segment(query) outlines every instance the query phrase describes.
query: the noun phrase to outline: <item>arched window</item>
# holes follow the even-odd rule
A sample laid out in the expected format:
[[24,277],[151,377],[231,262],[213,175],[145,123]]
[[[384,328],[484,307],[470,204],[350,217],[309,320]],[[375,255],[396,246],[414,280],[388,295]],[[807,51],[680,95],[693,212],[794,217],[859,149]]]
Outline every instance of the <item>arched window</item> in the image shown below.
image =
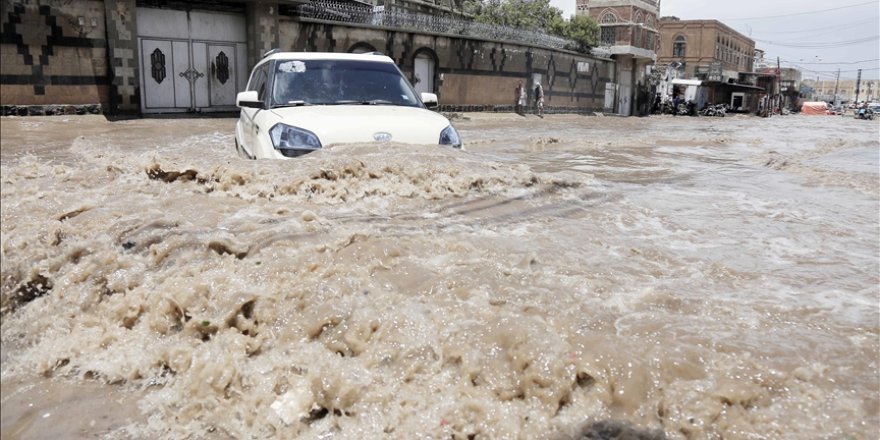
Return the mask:
[[608,10],[605,10],[600,17],[599,23],[604,24],[618,23],[618,19],[616,15],[612,11]]
[[674,38],[673,44],[673,57],[682,58],[686,57],[686,48],[687,44],[686,39],[683,35],[679,35]]
[[351,46],[348,51],[350,53],[365,53],[376,52],[376,48],[372,45],[368,43],[364,42],[358,42]]
[[637,11],[635,17],[635,23],[644,23],[644,21],[643,16],[641,11]]
[[654,20],[652,16],[648,16],[646,22],[647,27],[654,29]]

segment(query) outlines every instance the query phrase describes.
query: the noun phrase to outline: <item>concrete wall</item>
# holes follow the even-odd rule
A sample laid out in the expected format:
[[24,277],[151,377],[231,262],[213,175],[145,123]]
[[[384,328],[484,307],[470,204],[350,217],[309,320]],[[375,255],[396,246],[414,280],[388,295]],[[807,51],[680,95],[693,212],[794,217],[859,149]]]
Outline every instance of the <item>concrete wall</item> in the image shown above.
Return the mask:
[[[279,15],[278,2],[256,0],[245,4],[248,41],[248,71],[265,52],[273,48],[286,50],[348,52],[356,48],[382,51],[394,59],[412,82],[415,57],[427,55],[435,60],[434,87],[444,110],[512,110],[515,85],[521,80],[527,85],[530,96],[535,86],[533,79],[539,77],[544,88],[546,111],[601,111],[604,106],[605,85],[613,76],[613,61],[572,52],[499,42],[378,27],[360,27]],[[140,109],[139,60],[135,0],[0,0],[2,27],[0,46],[0,101],[6,114],[33,113],[36,106],[92,104],[90,109],[117,115],[139,115]]]
[[247,26],[248,48],[248,72],[265,53],[274,48],[279,48],[278,9],[277,4],[273,2],[266,2],[258,1],[247,5]]
[[493,41],[403,31],[379,27],[350,27],[339,23],[283,17],[279,22],[280,48],[284,50],[349,52],[355,49],[377,50],[393,58],[404,73],[413,81],[414,58],[419,54],[426,54],[438,61],[434,82],[442,109],[451,110],[509,110],[514,105],[514,90],[520,79],[527,85],[530,95],[535,86],[532,80],[536,74],[540,76],[545,95],[545,108],[549,111],[603,111],[605,85],[612,73],[612,61],[566,51],[560,51]]
[[99,0],[72,2],[50,1],[21,1],[3,0],[0,4],[0,14],[2,18],[2,38],[0,42],[0,104],[56,104],[60,103],[79,104],[92,104],[107,101],[109,96],[108,71],[104,2]]
[[136,43],[135,0],[3,0],[0,4],[0,15],[2,19],[2,36],[0,40],[0,105],[64,105],[68,106],[89,105],[89,112],[101,111],[100,106],[110,113],[137,113],[139,100]]
[[111,69],[110,94],[108,103],[110,114],[133,114],[138,112],[140,107],[139,58],[137,39],[136,16],[136,0],[105,0],[109,58]]

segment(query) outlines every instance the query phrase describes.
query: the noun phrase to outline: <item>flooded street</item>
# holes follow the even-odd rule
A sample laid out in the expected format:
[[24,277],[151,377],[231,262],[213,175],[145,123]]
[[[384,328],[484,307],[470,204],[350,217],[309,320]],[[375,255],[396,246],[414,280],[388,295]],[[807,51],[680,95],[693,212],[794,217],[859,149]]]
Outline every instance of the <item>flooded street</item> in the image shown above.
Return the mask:
[[469,114],[453,121],[462,135],[467,152],[433,146],[371,145],[338,146],[290,161],[246,161],[234,155],[232,119],[150,119],[110,122],[98,116],[2,118],[2,297],[2,438],[95,438],[547,439],[612,438],[623,430],[637,438],[700,439],[877,439],[880,421],[880,122],[838,117],[627,118],[562,115],[523,118],[512,114]]

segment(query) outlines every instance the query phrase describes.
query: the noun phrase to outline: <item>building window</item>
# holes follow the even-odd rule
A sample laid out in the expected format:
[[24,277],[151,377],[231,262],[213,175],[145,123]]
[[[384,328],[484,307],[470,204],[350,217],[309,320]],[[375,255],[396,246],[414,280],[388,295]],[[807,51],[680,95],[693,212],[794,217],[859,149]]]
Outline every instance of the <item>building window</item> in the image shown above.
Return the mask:
[[687,45],[685,36],[680,35],[675,37],[673,45],[673,52],[672,57],[683,58],[686,56],[686,45]]
[[618,20],[616,15],[611,11],[605,11],[600,17],[599,23],[603,24],[607,24],[616,23]]
[[603,26],[601,29],[600,39],[602,45],[614,45],[616,42],[616,27],[612,26]]

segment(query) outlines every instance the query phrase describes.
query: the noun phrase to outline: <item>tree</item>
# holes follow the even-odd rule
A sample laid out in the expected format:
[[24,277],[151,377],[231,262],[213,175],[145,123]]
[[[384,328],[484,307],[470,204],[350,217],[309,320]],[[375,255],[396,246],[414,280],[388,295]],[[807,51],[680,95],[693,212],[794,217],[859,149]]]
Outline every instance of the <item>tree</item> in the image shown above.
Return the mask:
[[549,0],[466,0],[464,4],[465,12],[473,15],[475,21],[483,23],[499,25],[535,31],[541,31],[551,33],[561,32],[564,27],[561,9],[549,5]]
[[561,9],[549,5],[549,0],[465,0],[463,4],[465,13],[474,17],[475,21],[485,23],[542,32],[573,40],[576,46],[569,49],[586,51],[598,44],[600,31],[597,22],[588,16],[572,16],[569,22],[563,19]]
[[578,44],[578,50],[582,51],[586,51],[590,48],[595,46],[599,43],[600,28],[597,22],[589,16],[580,15],[576,15],[571,17],[565,28],[563,36],[573,41]]

